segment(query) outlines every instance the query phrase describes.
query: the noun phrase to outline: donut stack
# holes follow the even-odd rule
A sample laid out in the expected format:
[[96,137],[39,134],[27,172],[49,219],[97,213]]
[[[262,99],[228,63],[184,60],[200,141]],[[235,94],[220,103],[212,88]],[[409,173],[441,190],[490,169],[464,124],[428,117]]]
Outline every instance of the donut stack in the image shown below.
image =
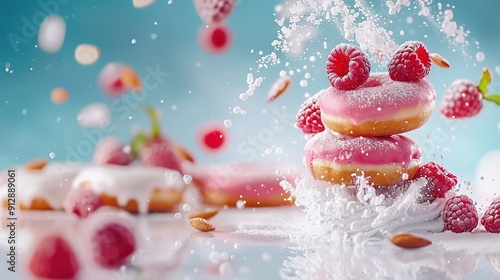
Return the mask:
[[374,186],[393,186],[404,180],[412,180],[419,167],[421,152],[417,144],[407,137],[400,134],[417,129],[426,123],[434,109],[436,94],[432,85],[424,77],[430,72],[431,62],[428,51],[421,42],[409,41],[399,47],[391,61],[386,73],[370,73],[370,65],[366,56],[360,49],[353,45],[341,44],[335,47],[328,58],[327,67],[328,77],[332,86],[319,92],[304,103],[297,116],[297,126],[308,134],[314,134],[307,143],[305,149],[305,157],[306,163],[315,179],[326,181],[336,184],[354,185],[357,177],[362,175]]

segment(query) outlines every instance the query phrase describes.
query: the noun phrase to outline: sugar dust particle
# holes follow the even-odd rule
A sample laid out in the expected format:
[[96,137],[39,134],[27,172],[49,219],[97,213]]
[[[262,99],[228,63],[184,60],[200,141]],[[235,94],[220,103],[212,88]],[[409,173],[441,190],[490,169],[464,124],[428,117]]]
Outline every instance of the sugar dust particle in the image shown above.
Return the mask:
[[485,54],[482,52],[477,52],[476,55],[476,59],[479,63],[480,62],[484,61],[485,57]]
[[209,123],[202,125],[199,129],[197,133],[197,141],[201,149],[207,152],[219,152],[223,150],[227,145],[228,132],[225,126],[218,123]]
[[77,116],[77,120],[79,124],[83,127],[88,128],[96,128],[104,126],[105,124],[109,122],[111,114],[109,107],[103,103],[93,103],[86,106],[81,109]]
[[75,49],[74,55],[75,59],[79,64],[84,65],[90,65],[96,62],[100,56],[101,54],[100,49],[94,45],[88,44],[79,44]]
[[154,3],[156,1],[154,0],[133,0],[133,6],[136,8],[144,8]]
[[55,153],[54,152],[50,152],[52,153],[49,153],[49,157],[52,159],[56,158],[55,157]]
[[28,112],[27,109],[22,109],[21,113],[23,114],[21,115],[27,115]]
[[135,45],[137,41],[135,40],[137,39],[132,39],[131,42],[132,45]]
[[[231,120],[226,119],[225,121],[224,119],[224,125],[226,128],[230,128],[232,125],[232,124]],[[500,123],[499,124],[500,126]]]
[[412,24],[413,22],[413,17],[409,16],[406,18],[406,23],[408,24]]
[[500,73],[500,66],[496,66],[495,69],[495,70],[499,75]]
[[55,53],[59,51],[63,45],[66,31],[66,24],[63,18],[55,15],[52,15],[45,18],[40,25],[38,36],[38,44],[42,50],[48,53]]
[[151,35],[151,39],[153,40],[157,39],[157,34],[156,33],[152,33]]
[[55,88],[51,91],[51,93],[50,98],[53,104],[61,104],[65,102],[69,99],[69,95],[66,89],[59,87]]
[[299,85],[302,87],[307,87],[308,83],[308,81],[304,79],[300,81]]

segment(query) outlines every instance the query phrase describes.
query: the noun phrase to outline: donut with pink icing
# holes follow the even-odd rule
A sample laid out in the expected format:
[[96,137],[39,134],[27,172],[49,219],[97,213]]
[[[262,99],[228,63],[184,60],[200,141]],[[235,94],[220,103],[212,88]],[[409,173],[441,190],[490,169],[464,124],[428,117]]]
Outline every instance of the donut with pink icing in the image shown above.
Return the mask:
[[436,93],[432,85],[425,78],[412,82],[395,81],[390,78],[388,73],[373,73],[361,87],[351,90],[341,90],[331,87],[322,91],[318,100],[322,121],[328,128],[342,134],[352,136],[387,136],[406,132],[417,129],[427,122],[435,106]]
[[356,176],[364,175],[367,180],[375,186],[391,186],[395,185],[403,180],[412,180],[419,166],[421,156],[421,152],[417,144],[407,137],[400,135],[395,135],[384,137],[351,137],[326,130],[313,136],[307,143],[305,149],[305,153],[306,163],[315,179],[330,182],[334,184],[344,184],[349,186],[354,185]]
[[280,184],[284,179],[293,184],[295,179],[301,174],[289,166],[278,165],[273,163],[254,164],[246,163],[230,163],[224,165],[197,167],[188,172],[193,178],[193,180],[199,190],[202,201],[206,204],[217,206],[223,206],[236,207],[239,200],[246,207],[257,207],[276,206],[293,205],[293,200],[288,193],[284,191]]

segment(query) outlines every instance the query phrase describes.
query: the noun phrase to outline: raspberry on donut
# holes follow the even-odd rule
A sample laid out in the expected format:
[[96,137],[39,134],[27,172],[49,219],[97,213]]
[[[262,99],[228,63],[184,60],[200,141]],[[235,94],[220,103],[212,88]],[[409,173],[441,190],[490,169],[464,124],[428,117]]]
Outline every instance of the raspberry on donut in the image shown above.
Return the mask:
[[348,44],[339,44],[331,51],[326,64],[328,78],[332,86],[340,90],[349,90],[357,88],[363,84],[368,79],[371,67],[367,57],[358,47]]
[[404,81],[409,82],[424,78],[429,74],[432,63],[431,58],[424,44],[418,41],[407,41],[398,48],[388,66],[388,71],[391,78],[396,81]]
[[435,106],[436,93],[432,85],[425,78],[412,82],[401,82],[392,80],[387,73],[373,73],[361,87],[353,90],[341,90],[331,87],[323,91],[318,100],[323,124],[332,130],[345,135],[354,136],[387,136],[407,132],[418,128],[427,122]]
[[344,184],[348,186],[354,185],[356,180],[355,176],[363,175],[371,183],[375,186],[392,186],[400,183],[403,179],[412,180],[418,169],[421,156],[421,152],[416,143],[406,137],[399,135],[393,135],[389,137],[351,137],[342,135],[326,130],[313,136],[306,145],[305,150],[306,162],[316,180],[320,180],[330,182],[334,184]]

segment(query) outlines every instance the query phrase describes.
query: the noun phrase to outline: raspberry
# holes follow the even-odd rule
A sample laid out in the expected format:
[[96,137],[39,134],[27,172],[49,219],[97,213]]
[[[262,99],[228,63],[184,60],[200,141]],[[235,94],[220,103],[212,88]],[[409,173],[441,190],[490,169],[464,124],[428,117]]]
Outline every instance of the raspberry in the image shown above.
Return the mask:
[[429,74],[432,63],[428,52],[424,44],[418,41],[407,41],[398,48],[388,66],[388,71],[391,79],[395,81],[404,81],[409,82],[424,78]]
[[481,223],[485,228],[488,232],[496,233],[500,233],[500,197],[499,197],[494,201],[493,201],[491,205],[488,208],[481,219]]
[[55,235],[49,235],[40,240],[29,262],[29,268],[33,275],[40,278],[49,279],[74,279],[79,270],[79,265],[77,260],[73,251],[66,241],[61,236]]
[[305,134],[318,133],[324,131],[324,126],[321,120],[321,116],[320,109],[317,103],[318,97],[319,99],[319,94],[315,94],[304,102],[301,106],[297,115],[296,118],[297,127],[301,129]]
[[73,213],[81,218],[85,218],[102,206],[103,204],[101,197],[96,194],[92,191],[88,189],[77,189],[69,192],[64,201],[64,208],[66,212]]
[[203,25],[200,30],[199,37],[200,43],[205,50],[211,53],[215,54],[219,54],[224,52],[231,46],[232,36],[230,30],[226,26],[220,25],[211,25],[207,27]]
[[133,156],[129,153],[124,151],[124,146],[118,138],[112,137],[107,137],[100,140],[96,146],[93,157],[95,162],[101,164],[129,165],[134,160]]
[[332,86],[340,90],[351,90],[359,87],[368,79],[371,67],[367,57],[359,48],[353,45],[343,44],[338,44],[331,52],[326,63],[326,67],[328,78]]
[[447,201],[444,207],[443,212],[444,228],[453,232],[457,233],[466,232],[470,232],[477,226],[478,222],[478,216],[476,208],[473,203],[471,199],[464,195],[459,195],[451,198]]
[[194,0],[194,4],[197,11],[201,19],[207,24],[220,23],[224,21],[228,18],[232,11],[235,5],[236,0]]
[[422,177],[427,179],[427,185],[421,190],[420,195],[419,202],[432,202],[436,197],[443,198],[446,192],[450,190],[456,185],[458,181],[456,176],[448,171],[442,166],[434,162],[429,162],[422,166],[420,166],[415,175],[414,179],[422,178]]
[[136,245],[134,235],[130,229],[125,226],[118,223],[109,223],[96,231],[92,238],[93,252],[94,260],[101,265],[108,268],[117,267],[123,265],[131,254],[135,251]]
[[446,92],[441,104],[440,113],[448,118],[464,118],[476,116],[481,111],[483,96],[474,83],[468,80],[459,79],[454,81]]
[[151,139],[145,145],[140,151],[139,157],[141,162],[145,165],[152,166],[158,166],[167,168],[175,170],[181,172],[181,166],[180,161],[175,152],[173,147],[169,141],[164,138],[159,137]]

